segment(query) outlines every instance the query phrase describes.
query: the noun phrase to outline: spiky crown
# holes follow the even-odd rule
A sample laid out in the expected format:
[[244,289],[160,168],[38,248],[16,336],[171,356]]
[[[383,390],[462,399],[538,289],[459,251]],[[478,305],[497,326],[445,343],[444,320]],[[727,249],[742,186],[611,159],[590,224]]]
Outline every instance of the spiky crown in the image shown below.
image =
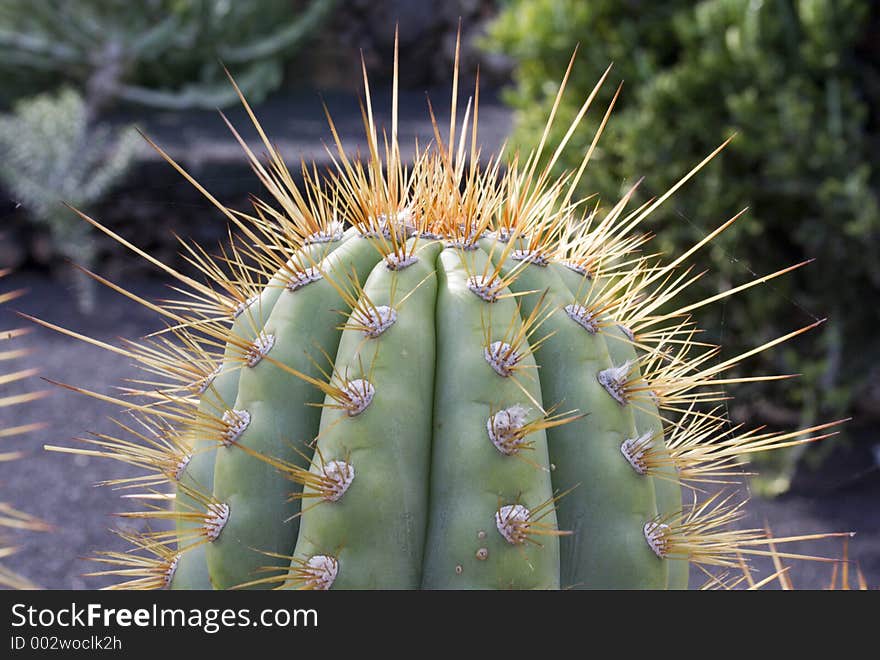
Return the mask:
[[[411,163],[404,163],[398,141],[397,55],[396,51],[390,134],[376,125],[365,67],[362,112],[368,148],[366,161],[350,157],[329,114],[331,169],[323,178],[314,165],[301,164],[301,183],[297,183],[239,90],[241,101],[265,146],[266,163],[223,117],[275,204],[255,198],[252,214],[226,208],[154,142],[149,143],[223,214],[237,235],[214,257],[199,246],[182,243],[186,260],[202,277],[191,277],[163,263],[81,212],[80,216],[182,284],[184,298],[151,303],[96,275],[92,276],[164,317],[170,327],[148,341],[110,345],[39,320],[41,324],[135,360],[150,374],[118,398],[76,387],[67,386],[136,413],[141,428],[120,424],[127,437],[102,436],[85,440],[97,449],[51,448],[111,457],[153,472],[155,479],[124,479],[125,487],[173,485],[189,457],[186,438],[197,435],[232,443],[247,421],[235,411],[200,410],[198,395],[212,384],[225,346],[232,347],[242,367],[262,358],[272,339],[259,333],[263,320],[252,302],[273,277],[290,289],[329,275],[300,248],[341,234],[346,224],[372,240],[390,268],[405,267],[421,240],[442,240],[453,249],[468,251],[486,234],[495,237],[507,257],[540,267],[555,261],[588,276],[569,314],[591,333],[620,326],[642,352],[637,365],[619,365],[605,374],[605,384],[617,399],[637,406],[658,405],[670,440],[668,456],[652,452],[651,438],[633,439],[634,465],[648,473],[671,462],[685,485],[739,479],[745,454],[817,440],[832,423],[787,434],[729,432],[723,409],[702,410],[703,404],[727,398],[722,386],[749,380],[766,380],[786,377],[719,378],[742,360],[809,330],[808,326],[730,359],[713,363],[720,348],[696,341],[697,330],[689,314],[698,308],[772,279],[804,264],[792,266],[671,312],[668,303],[698,279],[684,262],[742,215],[737,214],[669,264],[641,250],[650,237],[638,231],[641,223],[725,147],[727,140],[663,195],[633,210],[626,209],[638,186],[634,186],[606,213],[576,192],[617,99],[618,88],[577,170],[554,176],[557,161],[609,74],[607,70],[580,108],[560,143],[550,152],[547,142],[575,58],[570,61],[538,146],[524,157],[516,153],[502,165],[502,154],[484,158],[478,142],[479,81],[458,123],[458,57],[457,53],[448,130],[445,138],[430,106],[434,140],[416,148]],[[684,557],[704,566],[734,566],[742,554],[762,554],[763,530],[726,531],[727,524],[741,517],[742,505],[714,497],[700,503],[646,524],[645,538],[658,555]],[[181,536],[176,530],[127,538],[142,550],[143,578],[132,586],[167,586],[178,557],[171,544],[186,548],[206,542],[224,521],[222,505],[207,494],[187,492],[196,507],[191,511],[170,511],[157,504],[128,516],[200,523]],[[356,280],[331,282],[352,310],[347,323],[372,329],[388,322],[388,313],[369,303]],[[471,289],[490,303],[518,274],[489,267],[470,276]],[[344,407],[351,404],[352,383],[368,381],[333,371],[323,381],[295,372]],[[508,338],[492,355],[504,369],[514,370],[517,342],[534,350],[542,342],[522,336]],[[317,475],[269,457],[261,457],[301,482],[310,479],[332,490],[338,480],[324,470]],[[243,340],[230,330],[232,321],[246,313],[260,344]],[[576,418],[548,415],[522,428],[544,428]],[[530,333],[540,327],[540,304],[519,332]],[[105,553],[98,560],[131,568],[131,559]],[[143,495],[148,502],[168,497],[157,489]]]

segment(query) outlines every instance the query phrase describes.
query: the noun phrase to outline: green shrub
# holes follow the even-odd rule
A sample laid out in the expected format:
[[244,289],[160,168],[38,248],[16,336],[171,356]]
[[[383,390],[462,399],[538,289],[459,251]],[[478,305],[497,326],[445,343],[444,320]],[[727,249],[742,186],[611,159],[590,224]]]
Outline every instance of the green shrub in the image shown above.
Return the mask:
[[[639,189],[642,199],[665,189],[731,134],[737,137],[647,228],[658,231],[666,250],[690,244],[736,208],[749,207],[749,212],[706,251],[712,267],[702,289],[720,289],[799,261],[815,258],[817,262],[754,292],[729,301],[711,316],[700,314],[701,327],[720,327],[724,336],[709,337],[735,349],[771,337],[815,316],[830,320],[764,368],[802,374],[799,379],[744,392],[739,416],[756,415],[808,423],[822,415],[847,413],[875,373],[870,370],[880,357],[880,343],[874,330],[877,296],[880,290],[880,215],[870,142],[877,139],[869,125],[870,90],[876,90],[876,62],[866,61],[859,44],[867,41],[869,3],[852,0],[712,0],[654,3],[633,1],[513,0],[507,4],[490,30],[487,47],[507,53],[515,62],[515,87],[505,97],[516,110],[516,145],[536,144],[559,77],[577,43],[580,47],[567,104],[561,110],[560,128],[611,61],[614,70],[601,98],[609,102],[618,80],[626,80],[623,94],[584,181],[584,191],[596,191],[612,202],[642,175],[650,174]],[[770,488],[785,489],[795,455],[790,454]],[[585,150],[602,115],[596,111],[591,124],[581,131],[577,145]],[[564,167],[573,167],[579,157],[576,147]]]

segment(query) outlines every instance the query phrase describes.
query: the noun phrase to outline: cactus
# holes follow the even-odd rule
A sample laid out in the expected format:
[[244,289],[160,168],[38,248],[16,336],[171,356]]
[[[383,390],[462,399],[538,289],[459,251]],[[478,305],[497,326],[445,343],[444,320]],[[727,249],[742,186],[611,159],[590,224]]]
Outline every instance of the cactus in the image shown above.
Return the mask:
[[196,245],[184,245],[199,278],[172,269],[82,213],[81,217],[179,281],[186,297],[160,304],[141,299],[112,282],[113,288],[166,317],[170,329],[149,339],[112,346],[40,320],[48,327],[135,360],[149,373],[124,399],[72,385],[65,386],[137,413],[141,428],[122,423],[123,435],[92,438],[90,447],[48,448],[108,457],[147,469],[147,474],[117,482],[143,496],[144,507],[121,515],[165,524],[164,528],[129,536],[132,552],[98,554],[102,575],[126,576],[120,588],[363,588],[686,588],[690,563],[712,571],[739,566],[740,557],[767,553],[763,530],[728,529],[745,511],[735,494],[700,495],[707,485],[737,481],[747,454],[818,440],[837,422],[781,434],[728,427],[722,402],[725,385],[784,376],[738,376],[732,369],[742,361],[809,330],[802,328],[735,357],[717,361],[719,348],[701,341],[689,315],[693,310],[782,275],[802,263],[719,293],[699,303],[675,307],[675,297],[697,279],[685,262],[743,214],[738,214],[669,263],[640,250],[648,239],[638,225],[710,160],[712,153],[658,200],[627,210],[632,191],[606,212],[572,196],[599,138],[598,132],[576,171],[555,179],[549,173],[605,79],[604,75],[553,152],[543,143],[525,158],[482,160],[478,144],[479,88],[459,124],[455,83],[447,136],[434,120],[435,140],[404,166],[397,137],[397,59],[390,131],[379,137],[365,72],[367,162],[349,157],[332,121],[334,171],[325,179],[304,163],[299,186],[240,95],[269,155],[266,164],[231,127],[275,205],[256,199],[252,214],[228,210],[156,145],[152,145],[224,215],[238,236],[215,258]]

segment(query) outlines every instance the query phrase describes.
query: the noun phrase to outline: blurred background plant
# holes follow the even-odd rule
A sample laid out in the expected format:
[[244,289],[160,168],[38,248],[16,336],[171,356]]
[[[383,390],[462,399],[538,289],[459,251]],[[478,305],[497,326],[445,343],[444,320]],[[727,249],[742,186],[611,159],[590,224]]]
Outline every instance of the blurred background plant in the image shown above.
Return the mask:
[[91,117],[116,100],[158,107],[180,109],[195,107],[212,109],[231,105],[237,98],[223,71],[223,64],[235,68],[237,82],[252,102],[259,102],[282,82],[283,63],[312,37],[335,5],[335,0],[262,0],[258,3],[223,0],[82,0],[72,3],[61,0],[5,0],[0,6],[0,46],[5,54],[0,63],[0,71],[10,83],[4,93],[29,93],[57,82],[76,85],[83,92]]
[[[880,129],[880,7],[857,0],[676,0],[660,3],[631,0],[507,0],[483,45],[512,59],[513,83],[504,98],[515,110],[514,146],[530,147],[538,141],[562,71],[577,44],[578,60],[557,128],[560,132],[608,64],[613,61],[612,80],[625,80],[624,92],[582,184],[585,194],[598,191],[607,204],[642,176],[641,199],[663,192],[726,137],[736,132],[735,140],[648,225],[665,251],[678,251],[741,208],[749,207],[748,214],[718,239],[705,257],[712,265],[698,296],[809,258],[818,261],[748,295],[740,296],[699,315],[700,326],[722,328],[714,339],[731,355],[824,316],[830,320],[786,349],[773,351],[747,369],[801,374],[799,378],[770,386],[740,387],[730,409],[733,417],[789,425],[855,414],[863,421],[880,413],[880,340],[876,332],[880,271],[880,218],[876,154]],[[762,478],[754,485],[765,494],[785,491],[800,458],[815,464],[832,445],[820,442],[815,448],[799,447],[761,463]],[[573,167],[589,144],[593,131],[581,130],[562,167]],[[615,91],[613,82],[603,89],[606,105]]]
[[[43,238],[43,259],[52,265],[64,257],[86,267],[94,266],[97,248],[92,229],[62,205],[62,201],[86,211],[125,177],[136,156],[136,145],[142,142],[128,127],[112,128],[105,115],[120,103],[176,110],[225,107],[238,99],[223,70],[223,64],[235,68],[237,83],[255,104],[281,84],[284,63],[311,38],[335,5],[335,0],[269,0],[254,4],[222,0],[150,0],[132,3],[125,0],[83,0],[74,4],[63,0],[3,0],[0,4],[0,75],[3,79],[0,103],[13,104],[13,112],[0,119],[0,181],[18,210]],[[79,271],[55,268],[72,274],[81,311],[90,312],[94,302],[94,283]]]
[[126,174],[138,149],[142,146],[142,140],[132,128],[116,130],[100,123],[90,125],[86,105],[79,93],[70,88],[64,88],[57,93],[45,93],[16,102],[13,113],[0,116],[0,151],[4,156],[0,161],[0,183],[26,211],[31,221],[45,229],[54,255],[61,258],[55,270],[72,279],[80,309],[89,314],[94,308],[95,281],[78,269],[71,267],[66,260],[87,268],[93,268],[96,254],[91,226],[74,216],[64,203],[86,211]]

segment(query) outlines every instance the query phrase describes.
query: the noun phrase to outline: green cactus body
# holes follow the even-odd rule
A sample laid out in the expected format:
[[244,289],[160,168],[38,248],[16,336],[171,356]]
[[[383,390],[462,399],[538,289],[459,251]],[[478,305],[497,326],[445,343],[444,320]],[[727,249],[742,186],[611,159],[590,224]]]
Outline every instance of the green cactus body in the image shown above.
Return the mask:
[[[637,404],[631,406],[635,428],[635,439],[650,431],[653,439],[652,445],[663,460],[669,457],[665,448],[663,422],[656,405],[649,396],[639,398]],[[653,483],[657,511],[660,516],[673,516],[682,510],[681,486],[674,469],[669,463],[659,468],[658,472],[665,472],[666,476],[648,477]],[[610,323],[600,331],[605,336],[609,357],[612,365],[630,364],[630,376],[639,376],[638,357],[636,347],[621,326],[615,323]],[[550,264],[549,268],[566,284],[575,297],[580,298],[589,290],[590,280],[586,276],[560,264]],[[666,568],[667,574],[666,587],[672,589],[687,589],[689,565],[687,561],[668,561]]]
[[241,370],[233,414],[248,422],[239,436],[217,450],[213,497],[229,507],[229,517],[217,539],[208,546],[207,557],[212,583],[216,588],[230,588],[251,579],[259,568],[272,564],[273,559],[259,553],[291,553],[296,539],[298,504],[289,497],[294,489],[289,481],[273,467],[242,450],[238,444],[267,456],[294,463],[305,463],[302,454],[315,436],[320,416],[319,389],[279,367],[278,363],[314,378],[321,378],[322,354],[334,355],[340,335],[337,327],[343,302],[329,278],[343,279],[352,269],[363,279],[381,256],[369,238],[350,238],[321,262],[321,269],[326,275],[310,281],[314,271],[307,271],[304,281],[295,276],[281,293],[261,332],[273,342],[267,356],[253,366]]
[[[663,422],[657,407],[650,396],[640,397],[633,410],[637,439],[647,433],[651,433],[651,444],[658,458],[662,463],[656,470],[656,476],[649,477],[653,482],[658,511],[661,515],[674,516],[682,510],[682,490],[675,467],[669,460],[669,455],[665,445]],[[639,377],[639,371],[636,348],[623,330],[616,324],[602,331],[609,337],[607,342],[612,363],[616,365],[631,363],[631,376]],[[687,561],[669,561],[668,568],[667,589],[687,589],[689,576],[689,566]]]
[[[365,407],[340,408],[329,395],[325,401],[316,448],[321,457],[310,468],[320,481],[305,487],[304,509],[294,561],[307,561],[315,555],[334,556],[340,565],[335,584],[337,588],[376,588],[413,589],[419,586],[428,510],[428,490],[435,359],[434,346],[434,314],[437,286],[433,263],[442,245],[436,241],[416,246],[416,262],[400,270],[391,270],[384,260],[374,267],[363,288],[371,304],[363,309],[372,311],[358,320],[367,330],[352,327],[344,330],[335,362],[336,370],[353,382],[364,378],[369,385],[352,387],[360,396],[372,391]],[[409,295],[404,305],[395,310],[395,298]]]
[[[518,406],[526,410],[542,400],[540,386],[534,375],[534,359],[519,346],[516,351],[525,355],[521,363],[528,376],[501,376],[485,358],[486,340],[503,341],[504,330],[521,323],[515,303],[507,297],[491,303],[482,300],[467,287],[470,275],[481,272],[488,257],[481,249],[469,252],[448,249],[441,253],[438,269],[440,287],[437,303],[437,359],[430,514],[423,582],[424,588],[526,588],[551,589],[559,587],[559,553],[557,539],[551,535],[539,539],[540,544],[528,544],[504,531],[506,520],[518,512],[507,507],[524,507],[532,513],[547,507],[553,496],[544,432],[534,433],[531,463],[500,453],[487,434],[487,423],[494,414]],[[555,512],[551,505],[541,523],[556,530]]]
[[[233,344],[227,344],[219,370],[204,386],[204,390],[201,394],[196,415],[201,419],[221,419],[224,412],[232,405],[226,402],[234,402],[238,388],[240,361],[235,358],[240,352]],[[192,454],[179,478],[179,483],[201,493],[212,493],[217,443],[215,439],[194,433],[191,440]],[[212,589],[206,564],[206,548],[202,545],[182,553],[177,563],[170,588],[183,590]],[[280,292],[279,288],[267,285],[252,309],[248,306],[234,320],[231,332],[235,336],[245,338],[257,334],[253,329],[256,319],[270,312]],[[179,511],[197,509],[199,504],[195,499],[179,488],[175,500],[175,508]],[[177,529],[184,532],[198,524],[182,520],[177,522]],[[179,544],[185,547],[185,541]]]
[[[551,268],[509,259],[502,270],[521,269],[511,288],[520,291],[548,290],[548,301],[555,311],[543,325],[547,333],[554,333],[536,355],[546,404],[558,403],[567,409],[574,408],[585,417],[548,430],[554,485],[559,491],[573,490],[559,500],[558,511],[560,527],[573,533],[561,539],[562,563],[562,586],[570,588],[662,588],[666,583],[667,561],[659,561],[644,541],[643,525],[658,514],[651,481],[634,472],[620,452],[621,442],[636,436],[632,407],[619,404],[598,381],[599,374],[613,365],[606,342],[602,334],[589,332],[566,313],[565,307],[575,301],[575,295],[559,275],[565,268]],[[533,296],[522,296],[524,308],[533,300]]]
[[[442,246],[440,242],[410,239],[416,262],[400,269],[390,269],[367,238],[349,238],[321,266],[327,276],[295,292],[282,294],[261,331],[276,337],[267,361],[241,369],[235,410],[249,412],[249,425],[234,442],[217,450],[213,497],[231,507],[224,529],[206,549],[209,578],[214,587],[231,587],[258,579],[257,569],[272,562],[264,553],[293,554],[286,587],[331,585],[336,588],[661,588],[667,586],[670,561],[659,559],[644,538],[644,525],[664,512],[654,495],[658,480],[636,472],[621,453],[622,442],[637,437],[634,406],[620,404],[600,383],[599,374],[617,362],[602,333],[589,333],[564,311],[575,297],[560,270],[513,260],[503,243],[484,238],[474,250]],[[320,378],[305,347],[320,340],[326,353],[334,352],[341,302],[330,281],[355,261],[359,280],[365,277],[361,309],[393,308],[393,296],[407,298],[391,324],[374,336],[367,335],[353,312],[335,351],[334,371],[348,384],[369,382],[369,402],[352,412],[329,393],[320,409],[317,388],[271,362]],[[506,454],[494,442],[486,424],[504,410],[516,424],[558,407],[579,415],[570,422],[528,434],[528,448]],[[525,322],[542,317],[540,330],[516,349],[522,354],[516,375],[503,376],[487,359],[488,346],[517,334]],[[472,289],[474,275],[490,268],[493,259],[512,282],[487,302]],[[294,464],[311,475],[290,479],[252,452]],[[533,515],[531,530],[518,536],[504,516],[524,515]],[[308,466],[306,442],[316,438],[317,453]],[[300,514],[296,483],[305,483]],[[529,342],[547,338],[532,356]],[[318,570],[332,565],[332,580]]]
[[[218,371],[197,387],[201,392],[196,415],[198,419],[221,419],[224,412],[232,407],[237,395],[241,370],[241,349],[228,342]],[[230,334],[246,342],[252,342],[271,313],[283,289],[288,268],[279,271],[265,286],[256,299],[245,301],[233,321]],[[213,492],[214,475],[217,441],[204,431],[194,430],[191,437],[192,452],[187,464],[178,477],[180,483],[196,492],[209,494]],[[198,546],[180,554],[171,583],[171,588],[185,590],[212,588],[206,565],[206,547]],[[340,240],[310,244],[298,251],[297,260],[313,261],[321,259],[340,244]],[[179,488],[175,500],[175,507],[178,511],[197,509],[200,504]],[[194,523],[180,520],[176,527],[182,532],[193,527]],[[293,259],[287,267],[294,268]],[[349,236],[356,232],[350,229]]]

